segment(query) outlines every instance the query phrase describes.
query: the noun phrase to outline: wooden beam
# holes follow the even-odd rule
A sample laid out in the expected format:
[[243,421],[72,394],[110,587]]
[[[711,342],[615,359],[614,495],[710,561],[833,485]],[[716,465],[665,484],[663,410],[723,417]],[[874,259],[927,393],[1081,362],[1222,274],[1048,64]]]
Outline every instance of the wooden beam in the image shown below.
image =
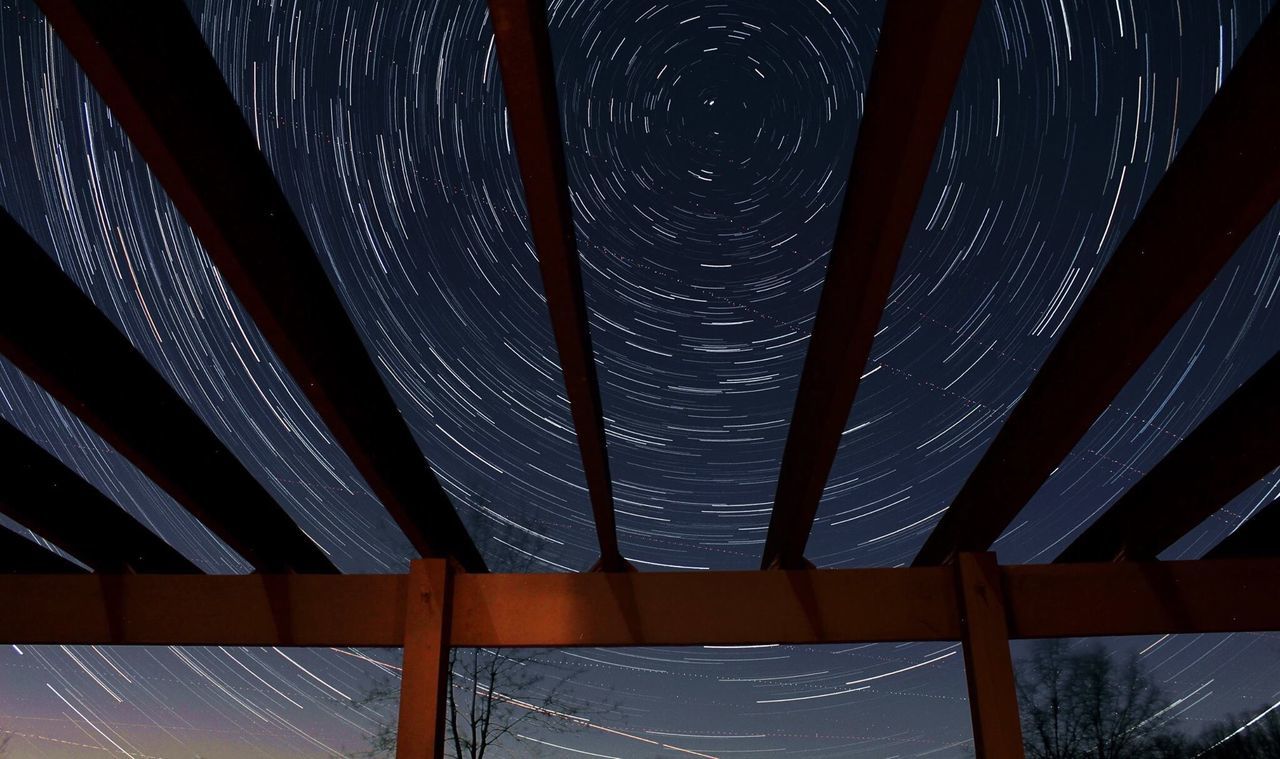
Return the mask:
[[0,525],[0,574],[11,573],[30,573],[55,574],[84,573],[83,569],[58,555]]
[[[4,355],[253,566],[263,572],[336,572],[336,568],[143,356],[11,216],[0,209],[0,249],[4,249],[4,272],[0,279],[0,350]],[[15,452],[21,447],[29,466],[38,466],[41,475],[66,480],[66,473],[11,437],[6,439]],[[110,548],[94,549],[77,539],[78,552],[62,547],[83,560],[106,558]],[[40,514],[40,531],[54,529],[60,517],[56,511]],[[155,540],[146,552],[158,557],[163,551]],[[34,498],[42,485],[27,482],[28,494]],[[144,536],[131,530],[129,540],[135,548]],[[103,534],[100,539],[127,538],[123,531]],[[60,538],[70,540],[74,526],[64,525]],[[79,497],[93,499],[81,487]],[[179,571],[181,565],[170,564],[170,571]]]
[[452,575],[447,560],[425,559],[412,562],[409,575],[404,640],[404,667],[402,679],[396,751],[397,759],[443,759],[445,731],[444,720],[449,679],[450,622]]
[[1280,497],[1260,510],[1209,551],[1204,558],[1210,559],[1229,558],[1251,558],[1280,557]]
[[1023,759],[1023,750],[1019,709],[1011,656],[1002,578],[994,553],[975,554],[965,553],[958,556],[956,575],[960,605],[963,649],[976,755],[978,759]]
[[933,573],[915,573],[892,569],[762,572],[660,572],[598,574],[496,575],[477,583],[473,577],[461,576],[455,580],[455,605],[452,624],[454,646],[489,645],[496,640],[513,647],[544,647],[546,641],[558,641],[557,646],[643,646],[716,645],[854,641],[952,640],[959,637],[958,611],[950,569],[931,568]]
[[[532,647],[796,644],[960,640],[962,633],[954,567],[759,572],[460,574],[453,579],[450,642],[458,647]],[[25,613],[0,615],[0,643],[297,646],[401,646],[405,636],[407,575],[294,575],[178,576],[94,574],[75,577],[0,575],[0,598]],[[1280,559],[1016,566],[1001,568],[1010,638],[1024,638],[1280,630],[1280,605],[1270,601],[1280,583]]]
[[[955,640],[960,633],[951,568],[887,569],[787,572],[705,572],[498,574],[461,573],[453,578],[450,642],[457,647],[545,647],[788,643],[858,641]],[[0,595],[25,614],[0,616],[0,642],[36,643],[85,642],[128,644],[334,646],[399,646],[403,643],[408,575],[213,575],[209,576],[91,575],[79,578],[0,576]]]
[[1151,560],[1280,464],[1280,353],[1276,354],[1217,408],[1061,553],[1057,562],[1083,562],[1121,560]]
[[1280,99],[1274,96],[1280,75],[1280,11],[1272,10],[1226,79],[1026,391],[914,561],[917,566],[947,562],[959,551],[984,551],[1002,533],[1223,266],[1280,197]]
[[6,421],[0,418],[0,461],[5,465],[0,480],[0,512],[31,530],[96,571],[107,572],[148,572],[170,574],[200,574],[200,569],[73,471]]
[[1280,586],[1280,560],[1221,560],[1029,565],[1002,568],[1012,639],[1183,633],[1256,632],[1280,630],[1280,604],[1274,603],[1275,589]]
[[37,0],[40,7],[94,85],[280,359],[347,455],[417,550],[425,556],[455,556],[468,570],[483,571],[484,563],[404,421],[255,140],[185,4],[179,0],[156,0],[144,3],[104,3],[93,0]]
[[631,568],[620,553],[616,535],[615,512],[601,403],[564,160],[554,68],[546,18],[545,0],[488,0],[498,56],[531,228],[586,480],[601,554],[598,569],[620,572]]
[[23,608],[24,614],[0,614],[0,640],[9,643],[81,643],[167,645],[401,646],[404,638],[406,575],[322,575],[318,574],[202,575],[109,575],[93,573],[71,577],[34,575],[0,575],[0,594],[9,608]]
[[784,451],[761,566],[800,569],[805,566],[804,551],[855,396],[943,126],[981,0],[890,0],[886,7],[849,178]]

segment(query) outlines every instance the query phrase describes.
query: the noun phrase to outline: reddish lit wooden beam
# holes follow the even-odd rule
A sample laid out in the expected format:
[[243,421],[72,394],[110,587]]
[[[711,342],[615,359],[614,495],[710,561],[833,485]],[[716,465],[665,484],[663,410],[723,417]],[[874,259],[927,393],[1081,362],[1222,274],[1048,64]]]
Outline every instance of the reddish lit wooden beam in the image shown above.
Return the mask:
[[1010,649],[1006,603],[1001,574],[994,553],[963,554],[958,557],[956,576],[962,619],[962,639],[975,751],[977,759],[1020,759],[1023,755],[1020,716]]
[[803,554],[856,393],[952,98],[981,1],[977,0],[891,0],[886,8],[846,191],[786,442],[761,566],[799,569],[806,565]]
[[3,473],[0,477],[0,512],[31,530],[96,571],[107,572],[145,572],[171,574],[201,573],[199,568],[60,461],[6,421],[0,418],[0,460],[3,464]]
[[1280,586],[1280,560],[1267,559],[1031,565],[1002,567],[1011,639],[1187,633],[1280,631],[1280,604],[1275,603],[1275,589]]
[[37,0],[40,7],[132,141],[274,350],[350,459],[417,550],[424,555],[456,557],[468,570],[484,571],[484,563],[404,421],[255,140],[185,4],[179,0],[158,0],[142,3],[104,3],[93,0]]
[[1057,562],[1081,562],[1152,559],[1280,464],[1280,353],[1276,354],[1218,407],[1062,552]]
[[[459,574],[453,578],[450,640],[453,646],[543,647],[785,643],[868,640],[885,641],[958,639],[960,634],[952,571],[946,567],[917,570],[873,569],[823,572]],[[93,574],[73,579],[51,576],[0,576],[0,596],[22,615],[0,615],[0,642],[53,643],[79,642],[194,645],[399,646],[403,643],[408,575],[364,575],[118,576]]]
[[451,593],[453,575],[446,559],[422,559],[412,562],[407,585],[403,670],[400,693],[396,750],[396,759],[444,759],[445,723],[449,669]]
[[1210,559],[1227,558],[1249,558],[1280,557],[1280,499],[1276,499],[1256,513],[1208,552],[1204,558]]
[[949,640],[959,638],[959,621],[952,575],[948,568],[931,568],[931,573],[886,569],[767,572],[661,572],[597,574],[493,575],[491,581],[477,583],[470,577],[458,577],[454,586],[453,644],[471,645],[500,640],[507,646],[542,647],[541,641],[555,640],[558,646],[736,645],[856,641]]
[[618,547],[613,496],[601,402],[579,260],[563,150],[554,68],[546,19],[545,0],[490,0],[489,5],[500,67],[534,241],[589,494],[601,553],[598,567],[606,571],[630,570]]
[[209,645],[364,646],[402,646],[407,575],[326,575],[312,574],[196,575],[107,575],[95,573],[74,576],[80,583],[58,575],[0,575],[0,596],[8,608],[23,609],[23,614],[0,614],[0,640],[10,643],[53,644],[68,643]]
[[[4,250],[0,289],[0,352],[256,568],[266,572],[337,572],[335,567],[134,346],[9,215],[0,209],[0,249]],[[144,538],[123,528],[103,532],[98,539],[129,545]],[[41,525],[25,524],[43,535],[63,518],[52,508],[40,515]],[[106,549],[79,551],[53,540],[82,561],[106,558]],[[74,526],[62,525],[61,538],[69,539]],[[47,463],[41,466],[45,476],[58,476]],[[29,483],[28,496],[35,497],[39,486]],[[154,554],[159,547],[152,543],[144,553]],[[26,448],[28,462],[40,458]],[[91,498],[81,488],[79,497]]]
[[1280,103],[1274,92],[1280,77],[1280,11],[1273,10],[1241,55],[1043,365],[915,560],[916,566],[949,562],[956,552],[985,550],[997,539],[1228,260],[1280,198]]
[[[961,639],[961,621],[954,567],[749,572],[501,574],[458,574],[452,588],[450,644],[462,647],[529,647],[801,644]],[[404,638],[408,575],[93,576],[0,575],[0,598],[25,613],[0,615],[0,643],[325,646],[401,646]],[[1272,601],[1280,584],[1280,559],[1018,566],[1000,568],[1010,639],[1202,632],[1242,632],[1280,630],[1280,605]]]

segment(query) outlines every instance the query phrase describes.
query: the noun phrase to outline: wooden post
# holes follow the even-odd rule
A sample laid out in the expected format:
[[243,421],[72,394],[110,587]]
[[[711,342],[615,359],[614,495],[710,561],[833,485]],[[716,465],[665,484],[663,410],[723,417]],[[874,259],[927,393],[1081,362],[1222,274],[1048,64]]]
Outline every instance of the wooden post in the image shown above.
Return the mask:
[[993,553],[962,553],[957,556],[956,573],[965,665],[976,755],[980,759],[1024,759],[1016,690],[1009,643],[1004,594],[999,567]]
[[448,561],[444,559],[419,559],[411,563],[405,618],[404,653],[396,759],[442,759],[444,744],[444,714],[446,706],[452,578]]

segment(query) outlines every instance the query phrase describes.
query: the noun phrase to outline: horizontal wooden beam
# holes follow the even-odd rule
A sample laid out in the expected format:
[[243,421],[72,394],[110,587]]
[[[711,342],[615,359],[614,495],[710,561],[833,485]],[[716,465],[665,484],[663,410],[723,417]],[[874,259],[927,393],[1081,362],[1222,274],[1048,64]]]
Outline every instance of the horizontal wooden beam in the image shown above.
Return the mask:
[[951,570],[927,567],[929,571],[889,569],[598,574],[498,575],[476,582],[477,577],[459,576],[454,582],[453,645],[552,646],[652,646],[928,640],[958,640],[961,631]]
[[[453,579],[451,645],[461,647],[529,647],[802,644],[961,639],[961,626],[954,566],[914,568],[748,572],[501,574],[460,574]],[[95,575],[0,575],[0,597],[23,614],[0,614],[0,643],[327,646],[401,646],[404,638],[408,575],[257,575],[217,576]],[[1271,600],[1280,582],[1280,559],[1000,567],[1011,638],[1280,630],[1280,606]]]
[[0,596],[6,609],[22,609],[22,613],[0,613],[0,641],[7,643],[53,644],[258,645],[305,646],[401,646],[403,635],[407,575],[256,574],[252,575],[91,575],[0,575]]
[[1003,568],[1011,639],[1183,633],[1257,632],[1280,630],[1280,605],[1275,602],[1276,587],[1280,587],[1280,559],[1228,560],[1223,559],[1167,562],[1126,562],[1091,564],[1024,565]]
[[414,546],[423,555],[454,557],[470,570],[484,571],[485,563],[415,441],[257,143],[185,3],[180,0],[104,3],[93,0],[36,0],[47,17],[238,298],[342,448]]

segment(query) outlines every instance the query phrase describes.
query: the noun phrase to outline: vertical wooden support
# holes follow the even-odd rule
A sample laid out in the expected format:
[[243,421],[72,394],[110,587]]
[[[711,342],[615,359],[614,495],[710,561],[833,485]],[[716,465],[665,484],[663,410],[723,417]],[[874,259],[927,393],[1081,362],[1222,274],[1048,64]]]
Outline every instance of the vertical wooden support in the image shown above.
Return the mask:
[[451,567],[446,559],[421,559],[411,562],[408,596],[405,614],[404,665],[399,713],[396,759],[442,759],[444,744],[444,718],[448,677],[448,663],[450,618],[449,612],[452,587]]
[[993,553],[959,553],[956,567],[964,656],[975,748],[978,759],[1020,759],[1024,757],[1015,682],[1010,651],[1004,595],[999,568]]

